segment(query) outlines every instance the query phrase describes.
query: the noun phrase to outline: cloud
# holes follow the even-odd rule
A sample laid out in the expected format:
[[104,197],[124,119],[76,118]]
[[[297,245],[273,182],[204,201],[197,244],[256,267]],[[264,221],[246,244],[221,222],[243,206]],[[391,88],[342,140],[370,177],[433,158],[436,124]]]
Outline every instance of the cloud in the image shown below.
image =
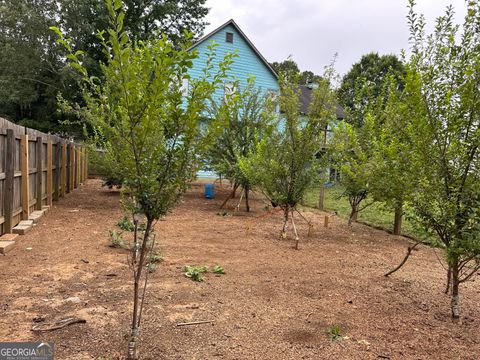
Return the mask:
[[[211,8],[206,20],[210,23],[205,32],[211,31],[231,18],[233,18],[255,45],[269,61],[282,61],[291,54],[302,70],[310,70],[321,74],[325,65],[329,63],[335,53],[338,53],[337,69],[342,75],[366,53],[374,51],[383,54],[392,53],[399,54],[401,50],[408,48],[408,28],[406,20],[407,8],[407,0],[298,0],[294,1],[280,0],[207,0],[207,6]],[[418,0],[417,11],[425,14],[428,26],[427,30],[432,29],[435,18],[443,14],[447,5],[452,2],[457,12],[456,21],[460,23],[465,15],[466,7],[464,0]]]

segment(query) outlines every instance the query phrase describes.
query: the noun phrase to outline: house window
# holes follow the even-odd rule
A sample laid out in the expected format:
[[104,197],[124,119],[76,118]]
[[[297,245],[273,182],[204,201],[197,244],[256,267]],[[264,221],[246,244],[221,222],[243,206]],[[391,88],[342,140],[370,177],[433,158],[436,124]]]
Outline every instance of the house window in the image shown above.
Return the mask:
[[233,33],[230,32],[226,32],[226,42],[229,43],[233,43]]

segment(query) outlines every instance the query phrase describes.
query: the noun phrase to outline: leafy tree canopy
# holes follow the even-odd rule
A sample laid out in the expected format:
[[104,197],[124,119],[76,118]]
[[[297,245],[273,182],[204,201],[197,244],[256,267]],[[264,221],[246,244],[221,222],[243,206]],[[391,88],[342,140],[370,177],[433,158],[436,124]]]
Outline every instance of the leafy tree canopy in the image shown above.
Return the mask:
[[368,96],[375,98],[380,96],[386,79],[389,74],[395,78],[399,89],[403,88],[403,79],[405,72],[404,65],[398,57],[394,55],[383,55],[381,56],[377,53],[370,53],[363,56],[360,61],[354,64],[351,69],[343,78],[338,93],[340,103],[348,113],[348,121],[356,126],[362,126],[364,119],[364,108],[361,102],[357,101],[359,97],[366,97],[364,84],[368,85],[369,92]]
[[301,72],[296,62],[294,61],[292,56],[289,56],[287,59],[281,62],[275,62],[271,63],[272,68],[279,74],[284,74],[295,80],[299,85],[305,85],[311,83],[319,83],[322,79],[322,77],[313,73],[314,72],[307,70]]

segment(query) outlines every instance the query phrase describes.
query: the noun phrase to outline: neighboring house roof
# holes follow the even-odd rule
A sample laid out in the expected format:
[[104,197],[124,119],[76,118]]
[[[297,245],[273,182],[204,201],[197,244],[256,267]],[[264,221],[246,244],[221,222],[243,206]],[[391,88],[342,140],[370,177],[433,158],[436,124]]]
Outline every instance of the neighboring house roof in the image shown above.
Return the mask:
[[225,23],[208,34],[199,39],[196,43],[191,46],[188,50],[191,50],[207,40],[215,34],[220,31],[224,28],[229,25],[233,26],[235,29],[243,38],[265,65],[274,76],[278,80],[278,76],[277,74],[268,62],[259,51],[248,38],[235,22],[233,19],[231,19]]
[[[300,111],[303,114],[308,114],[311,101],[311,97],[314,89],[312,86],[306,85],[300,85],[299,89]],[[340,105],[336,105],[336,115],[338,120],[340,120],[344,118],[344,110]]]

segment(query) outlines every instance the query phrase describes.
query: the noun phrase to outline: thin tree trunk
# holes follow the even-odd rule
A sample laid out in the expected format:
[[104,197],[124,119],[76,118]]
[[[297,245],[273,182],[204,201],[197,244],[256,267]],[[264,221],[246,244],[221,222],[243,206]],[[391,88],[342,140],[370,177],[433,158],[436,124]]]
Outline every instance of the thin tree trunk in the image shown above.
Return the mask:
[[287,205],[286,208],[284,210],[284,222],[282,232],[281,234],[282,238],[286,238],[287,236],[288,227],[289,213],[289,208]]
[[401,205],[395,209],[394,223],[393,234],[396,235],[400,235],[401,233],[402,224],[403,212],[402,206]]
[[319,191],[318,205],[318,209],[322,211],[324,210],[324,203],[325,191],[325,187],[323,181],[321,181]]
[[456,258],[451,266],[451,279],[452,293],[451,304],[452,318],[457,320],[460,316],[459,293],[459,283],[460,285],[459,276],[459,270],[458,261]]
[[357,221],[358,215],[358,205],[352,205],[350,216],[348,221],[348,225],[351,226],[353,221],[354,222]]
[[231,193],[231,197],[233,200],[236,196],[236,190],[238,189],[239,185],[237,182],[235,182],[233,188],[232,195]]
[[450,290],[452,273],[451,268],[452,267],[448,266],[447,275],[447,281],[446,285],[445,294],[448,294]]
[[[142,273],[145,264],[147,245],[150,234],[153,221],[147,218],[147,222],[139,254],[134,250],[134,255],[135,259],[133,264],[134,268],[134,299],[130,338],[128,346],[127,360],[134,360],[138,359],[137,349],[138,329],[140,325],[138,321],[139,311],[139,290]],[[135,222],[135,227],[134,236],[136,236],[138,227],[138,222]],[[137,240],[135,237],[135,246],[137,246]],[[139,257],[137,261],[138,254]]]
[[233,188],[232,193],[226,198],[222,204],[221,203],[220,209],[223,209],[229,200],[235,198],[236,189],[237,189],[239,185],[237,185],[236,182]]
[[246,207],[246,211],[248,212],[250,211],[249,200],[249,186],[247,186],[249,185],[245,186],[245,195]]

